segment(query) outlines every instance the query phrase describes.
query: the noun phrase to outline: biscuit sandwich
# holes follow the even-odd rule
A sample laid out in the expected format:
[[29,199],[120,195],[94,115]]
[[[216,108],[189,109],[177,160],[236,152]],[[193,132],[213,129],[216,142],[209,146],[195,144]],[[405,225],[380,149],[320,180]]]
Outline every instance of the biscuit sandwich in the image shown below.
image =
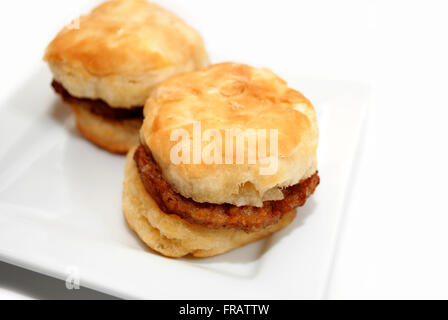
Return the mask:
[[125,153],[134,145],[138,143],[138,134],[143,118],[143,106],[151,91],[157,84],[174,75],[199,69],[208,65],[208,58],[201,35],[173,13],[155,4],[142,0],[111,0],[102,4],[64,28],[47,47],[44,57],[54,75],[52,85],[55,90],[71,108],[74,114],[79,131],[89,140],[99,146],[114,153]]
[[144,107],[144,122],[140,131],[140,144],[132,149],[127,156],[123,189],[123,209],[128,224],[149,247],[166,256],[179,257],[190,255],[197,257],[207,257],[217,255],[265,237],[289,225],[296,216],[296,208],[303,205],[319,184],[319,177],[317,172],[316,151],[318,143],[318,129],[314,107],[301,93],[288,87],[286,82],[267,69],[259,69],[236,63],[222,63],[197,71],[175,76],[163,82],[151,94]]

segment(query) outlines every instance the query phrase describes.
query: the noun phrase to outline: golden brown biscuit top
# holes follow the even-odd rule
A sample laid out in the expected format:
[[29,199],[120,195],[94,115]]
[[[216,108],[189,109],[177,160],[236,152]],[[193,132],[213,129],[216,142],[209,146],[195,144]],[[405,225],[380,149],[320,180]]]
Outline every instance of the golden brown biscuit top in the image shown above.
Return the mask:
[[204,47],[201,36],[176,15],[158,5],[142,0],[113,0],[104,3],[96,8],[89,14],[80,18],[79,23],[79,29],[75,28],[65,27],[48,46],[44,59],[48,61],[72,64],[76,67],[81,67],[91,75],[102,77],[114,75],[127,76],[186,63],[192,59],[196,59],[195,63],[200,65],[203,58]]
[[267,69],[257,69],[244,64],[230,63],[223,63],[214,65],[196,72],[192,72],[173,77],[157,87],[146,103],[144,111],[146,118],[144,132],[150,147],[154,147],[151,142],[166,138],[165,134],[176,128],[184,128],[191,133],[191,124],[195,121],[201,122],[202,130],[211,129],[225,130],[234,128],[247,129],[279,129],[279,148],[280,155],[286,155],[294,149],[315,123],[314,109],[310,101],[299,92],[288,87],[285,81]]

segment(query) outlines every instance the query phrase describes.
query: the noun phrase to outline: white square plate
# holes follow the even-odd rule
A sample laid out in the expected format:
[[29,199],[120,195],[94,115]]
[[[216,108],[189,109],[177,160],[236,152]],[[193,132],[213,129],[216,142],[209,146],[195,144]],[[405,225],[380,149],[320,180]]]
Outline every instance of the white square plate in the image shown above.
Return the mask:
[[369,98],[368,87],[358,83],[281,75],[312,101],[317,110],[320,128],[319,165],[321,183],[316,192],[299,211],[296,220],[286,229],[268,238],[220,256],[200,260],[188,258],[175,260],[157,255],[145,247],[128,227],[122,215],[121,198],[124,157],[113,155],[97,148],[82,138],[75,128],[73,119],[67,107],[62,104],[49,85],[52,76],[43,68],[25,82],[0,108],[0,259],[13,264],[65,280],[70,270],[79,272],[81,285],[123,298],[176,299],[279,299],[322,298],[326,289],[345,198],[357,144]]

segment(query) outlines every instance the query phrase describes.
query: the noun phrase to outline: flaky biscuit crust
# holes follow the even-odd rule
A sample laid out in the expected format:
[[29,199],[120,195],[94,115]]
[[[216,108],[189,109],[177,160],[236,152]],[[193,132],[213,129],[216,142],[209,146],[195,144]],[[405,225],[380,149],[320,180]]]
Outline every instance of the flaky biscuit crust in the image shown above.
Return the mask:
[[135,231],[142,241],[154,250],[168,257],[180,257],[188,255],[196,257],[209,257],[224,253],[265,237],[279,230],[284,228],[292,222],[296,215],[295,211],[288,213],[276,224],[257,232],[249,233],[236,229],[210,229],[200,225],[192,224],[175,215],[170,215],[162,212],[154,201],[146,191],[142,183],[133,157],[135,148],[128,153],[125,171],[125,177],[123,187],[123,208],[125,217],[131,229]]
[[84,137],[98,146],[113,153],[121,154],[125,154],[133,147],[139,143],[139,135],[138,133],[142,123],[142,119],[126,119],[122,120],[108,119],[94,114],[85,108],[78,106],[75,104],[69,104],[74,114],[77,127]]
[[[318,127],[314,108],[308,99],[299,92],[288,87],[286,82],[267,69],[259,69],[236,63],[221,63],[195,72],[187,73],[168,79],[153,91],[144,108],[145,119],[140,133],[142,141],[148,146],[157,162],[161,167],[165,178],[179,193],[198,202],[220,203],[230,203],[236,205],[262,206],[263,201],[283,199],[279,188],[291,186],[311,176],[317,171],[316,152],[318,141]],[[170,141],[171,133],[176,129],[186,129],[193,138],[193,122],[200,122],[202,131],[209,129],[216,129],[225,137],[225,129],[267,129],[267,145],[270,145],[269,129],[278,129],[278,169],[274,174],[264,175],[260,174],[260,170],[265,164],[221,164],[173,164],[170,158],[170,151],[179,141]],[[202,152],[204,147],[208,143],[202,143]]]
[[199,33],[173,13],[155,4],[142,0],[112,0],[104,3],[97,7],[89,14],[80,18],[78,23],[64,28],[47,47],[44,58],[48,63],[56,81],[62,84],[71,95],[79,98],[100,99],[106,102],[112,107],[128,108],[143,105],[151,90],[156,84],[173,75],[202,68],[208,64],[208,58],[203,41]]

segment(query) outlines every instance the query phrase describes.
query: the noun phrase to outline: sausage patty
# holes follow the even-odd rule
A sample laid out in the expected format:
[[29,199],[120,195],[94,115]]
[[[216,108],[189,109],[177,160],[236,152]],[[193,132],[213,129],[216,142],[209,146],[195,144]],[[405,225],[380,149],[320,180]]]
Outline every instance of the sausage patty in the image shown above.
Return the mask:
[[140,145],[133,156],[136,162],[141,179],[146,190],[156,202],[161,210],[168,214],[175,214],[191,223],[203,225],[212,228],[235,228],[250,232],[256,231],[278,222],[281,217],[292,210],[305,204],[306,199],[312,194],[319,183],[320,179],[317,172],[307,179],[295,185],[286,188],[282,190],[285,199],[274,201],[265,201],[262,207],[246,206],[239,207],[231,204],[198,203],[191,199],[187,198],[176,192],[164,178],[160,167],[154,160],[150,151],[145,146]]
[[135,107],[130,109],[122,108],[114,108],[110,107],[107,103],[99,99],[95,100],[84,98],[79,98],[71,96],[69,92],[59,83],[57,81],[53,80],[52,84],[51,84],[55,91],[60,94],[64,101],[83,107],[87,109],[94,114],[110,119],[117,120],[143,118],[143,107]]

